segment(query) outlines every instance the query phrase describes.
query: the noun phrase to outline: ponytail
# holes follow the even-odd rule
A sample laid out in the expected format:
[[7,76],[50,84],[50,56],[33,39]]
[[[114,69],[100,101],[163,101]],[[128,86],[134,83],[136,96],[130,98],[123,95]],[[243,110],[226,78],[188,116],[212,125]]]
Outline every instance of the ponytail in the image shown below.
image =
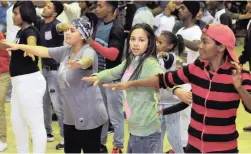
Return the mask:
[[173,48],[169,50],[172,51],[177,47],[178,51],[178,53],[179,55],[183,53],[184,51],[185,46],[184,45],[184,40],[182,36],[178,34],[177,36],[173,33],[169,31],[164,31],[160,34],[167,38],[169,44],[173,44]]
[[178,43],[177,44],[178,54],[181,55],[184,51],[185,48],[184,41],[183,37],[179,34],[177,36]]

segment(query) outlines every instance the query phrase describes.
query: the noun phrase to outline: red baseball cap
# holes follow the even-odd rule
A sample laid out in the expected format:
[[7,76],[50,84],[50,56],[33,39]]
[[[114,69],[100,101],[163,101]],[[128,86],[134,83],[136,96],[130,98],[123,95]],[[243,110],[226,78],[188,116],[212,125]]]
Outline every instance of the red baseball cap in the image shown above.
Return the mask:
[[204,34],[205,34],[213,39],[218,42],[225,46],[230,56],[234,62],[239,63],[239,61],[236,55],[234,50],[236,41],[235,36],[233,32],[228,26],[221,24],[209,24],[202,30]]

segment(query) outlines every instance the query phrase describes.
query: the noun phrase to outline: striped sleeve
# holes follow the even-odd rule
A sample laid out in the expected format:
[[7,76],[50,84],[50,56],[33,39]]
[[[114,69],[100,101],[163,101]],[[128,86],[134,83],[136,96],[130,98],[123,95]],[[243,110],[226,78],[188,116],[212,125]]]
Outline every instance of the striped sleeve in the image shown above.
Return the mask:
[[[251,95],[251,75],[249,71],[243,70],[242,71],[242,85],[246,91],[247,90]],[[251,110],[246,107],[245,102],[242,101],[244,107],[247,112],[251,113]]]
[[165,89],[169,87],[170,88],[174,87],[172,86],[181,85],[187,83],[191,82],[190,81],[189,79],[190,73],[190,71],[189,71],[194,64],[190,64],[176,71],[169,72],[163,73],[165,74],[160,74],[158,75],[159,79],[159,87]]

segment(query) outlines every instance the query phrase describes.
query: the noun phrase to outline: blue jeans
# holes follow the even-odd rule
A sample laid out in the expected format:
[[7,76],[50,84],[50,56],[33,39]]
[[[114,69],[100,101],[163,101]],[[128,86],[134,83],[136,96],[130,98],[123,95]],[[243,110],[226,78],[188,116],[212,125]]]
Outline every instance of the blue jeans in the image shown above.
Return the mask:
[[[160,150],[159,153],[163,153],[163,144],[165,135],[167,132],[167,138],[169,142],[175,153],[184,153],[181,140],[180,127],[180,112],[179,112],[164,116],[162,115],[160,116],[161,126],[161,143],[159,149]],[[159,104],[159,109],[163,109],[175,105],[173,104]]]
[[158,150],[160,143],[161,145],[161,132],[159,131],[157,132],[155,132],[155,133],[148,136],[137,136],[130,134],[130,138],[129,139],[127,153],[159,153],[159,148]]
[[123,104],[122,99],[123,101],[123,95],[122,91],[115,91],[109,88],[104,88],[101,84],[100,88],[103,99],[108,113],[109,119],[104,125],[103,126],[101,134],[101,144],[106,145],[107,139],[108,128],[109,124],[109,120],[113,126],[114,130],[114,140],[113,145],[121,149],[123,149],[124,145],[124,121],[123,108]]
[[45,126],[47,134],[52,134],[52,105],[57,117],[60,130],[60,134],[63,138],[63,106],[62,102],[60,98],[60,91],[57,78],[57,71],[55,70],[50,70],[50,71],[45,68],[43,68],[43,74],[47,82],[47,86],[46,91],[44,97],[43,104],[44,114],[44,118]]

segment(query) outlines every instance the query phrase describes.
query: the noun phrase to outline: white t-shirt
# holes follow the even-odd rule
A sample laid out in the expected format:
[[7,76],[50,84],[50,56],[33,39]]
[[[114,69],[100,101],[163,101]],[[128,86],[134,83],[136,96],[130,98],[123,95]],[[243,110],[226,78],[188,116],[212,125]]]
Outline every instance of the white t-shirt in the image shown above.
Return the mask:
[[[195,26],[185,29],[184,27],[178,30],[178,33],[177,31],[176,35],[180,34],[184,39],[191,41],[200,40],[201,38],[202,32],[199,26],[195,25]],[[199,54],[199,52],[197,51],[192,50],[186,47],[187,55],[187,59],[186,63],[188,64],[192,63],[198,58]]]
[[222,14],[226,13],[225,7],[224,9],[222,9],[218,11],[215,13],[215,17],[213,21],[214,24],[221,24],[220,18]]
[[14,41],[16,37],[17,32],[21,29],[20,28],[14,25],[12,15],[13,17],[13,11],[12,13],[13,7],[15,5],[13,5],[7,9],[6,16],[6,22],[7,26],[6,39],[7,40],[14,42]]
[[141,7],[143,8],[139,8],[136,12],[134,16],[132,26],[133,26],[139,23],[145,23],[149,25],[153,28],[154,21],[154,17],[151,11],[146,7]]
[[[189,107],[184,110],[180,112],[180,130],[181,136],[182,146],[186,146],[188,142],[188,131],[187,131],[189,126],[191,111],[192,103]],[[185,29],[184,27],[180,29],[179,30],[176,34],[180,34],[183,38],[188,40],[191,41],[200,40],[202,33],[202,32],[199,26],[195,25],[195,26]],[[194,62],[198,57],[199,56],[199,52],[198,51],[194,51],[186,47],[187,54],[187,58],[186,63],[189,64]],[[184,84],[180,86],[183,89],[187,91],[189,91],[192,89],[191,84]]]
[[155,34],[156,36],[160,36],[161,32],[164,31],[168,31],[172,32],[173,28],[175,24],[175,17],[173,16],[167,16],[162,13],[163,14],[157,15],[154,19],[154,25],[157,29],[156,28]]

